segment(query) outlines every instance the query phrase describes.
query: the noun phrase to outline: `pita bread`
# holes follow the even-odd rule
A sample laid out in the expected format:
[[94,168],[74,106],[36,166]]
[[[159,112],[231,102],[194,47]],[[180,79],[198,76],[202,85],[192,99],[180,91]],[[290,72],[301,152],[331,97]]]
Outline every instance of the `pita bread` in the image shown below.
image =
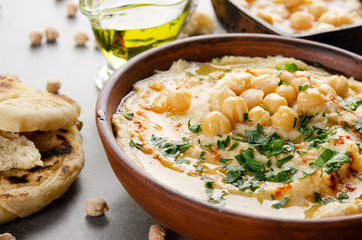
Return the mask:
[[21,169],[25,169],[43,165],[39,151],[35,146],[33,142],[29,140],[24,136],[19,135],[18,133],[6,132],[0,130],[0,171],[5,171],[10,170],[14,168]]
[[80,111],[80,106],[74,100],[63,95],[58,95],[43,91],[32,89],[21,84],[14,79],[0,76],[0,129],[5,131],[14,132],[24,132],[40,130],[41,131],[50,131],[57,130],[62,128],[66,129],[71,127],[77,122]]
[[24,134],[29,140],[33,141],[36,147],[40,150],[43,166],[38,166],[27,169],[12,169],[8,171],[0,171],[0,224],[12,221],[19,217],[25,217],[45,207],[49,203],[63,195],[80,172],[84,164],[84,154],[81,145],[81,138],[77,127],[74,126],[68,129],[61,129],[56,131],[44,132],[33,132]]

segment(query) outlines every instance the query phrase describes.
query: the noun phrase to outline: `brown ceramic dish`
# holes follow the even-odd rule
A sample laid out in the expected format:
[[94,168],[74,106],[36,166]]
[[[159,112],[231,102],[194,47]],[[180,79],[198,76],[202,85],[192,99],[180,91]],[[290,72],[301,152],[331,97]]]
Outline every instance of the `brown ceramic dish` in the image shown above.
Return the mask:
[[96,124],[106,153],[114,172],[126,190],[141,207],[162,224],[182,235],[191,239],[333,239],[350,238],[357,239],[362,233],[362,215],[357,215],[339,218],[290,220],[267,217],[259,217],[222,208],[197,200],[165,186],[144,171],[133,162],[127,156],[117,144],[111,123],[111,119],[121,101],[131,90],[134,83],[153,74],[155,69],[160,70],[165,70],[169,68],[173,61],[180,59],[203,62],[226,55],[255,56],[265,57],[269,55],[283,55],[289,57],[294,57],[312,63],[317,61],[329,69],[362,80],[362,57],[352,53],[330,46],[304,40],[287,38],[268,35],[248,34],[228,34],[221,35],[198,37],[186,39],[161,46],[141,54],[132,59],[124,66],[116,71],[106,83],[100,92],[96,107]]
[[362,23],[349,25],[335,28],[330,30],[322,31],[316,33],[300,34],[289,34],[281,31],[262,19],[254,15],[249,11],[234,0],[211,0],[214,10],[219,21],[226,30],[231,33],[236,33],[238,32],[243,33],[247,32],[252,33],[263,33],[274,34],[287,37],[293,37],[306,39],[326,43],[346,49],[357,53],[362,54]]

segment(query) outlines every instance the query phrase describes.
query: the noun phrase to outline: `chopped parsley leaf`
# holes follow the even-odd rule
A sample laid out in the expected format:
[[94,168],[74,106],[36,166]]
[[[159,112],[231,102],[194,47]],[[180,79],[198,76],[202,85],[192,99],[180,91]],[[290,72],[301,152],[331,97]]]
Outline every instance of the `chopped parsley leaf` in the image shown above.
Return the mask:
[[302,86],[298,86],[298,91],[299,93],[304,91],[308,89],[309,87],[309,85],[305,84],[307,85]]
[[291,85],[289,83],[284,80],[280,80],[278,84],[278,86],[285,85]]
[[342,128],[346,131],[349,131],[349,127],[348,123],[344,121],[343,124]]
[[205,161],[204,155],[207,153],[203,151],[204,152],[201,152],[198,158],[200,161]]
[[189,164],[190,162],[191,161],[181,158],[176,158],[175,161],[176,163],[183,164]]
[[235,149],[239,144],[238,142],[235,142],[229,149],[228,151],[231,151]]
[[338,196],[338,200],[341,202],[346,199],[349,199],[349,197],[347,193],[345,192],[341,192],[343,193]]
[[293,158],[293,155],[289,155],[279,160],[277,160],[276,166],[279,168],[284,164]]
[[135,148],[142,151],[143,150],[142,145],[144,144],[140,143],[135,143],[132,139],[129,141],[129,145],[132,147],[137,147]]
[[134,114],[135,113],[125,113],[121,112],[119,113],[125,117],[125,118],[129,120],[133,120]]
[[225,150],[225,149],[230,143],[230,136],[228,135],[225,140],[217,140],[217,147],[220,149]]
[[361,116],[358,121],[356,121],[353,125],[355,130],[361,133],[362,133],[362,116]]
[[317,69],[318,68],[323,71],[327,71],[326,70],[323,66],[323,65],[318,62],[315,62],[314,65]]
[[289,200],[289,196],[286,197],[281,201],[277,203],[272,205],[274,208],[278,210],[279,209],[284,207],[285,205]]
[[193,133],[198,133],[202,131],[202,126],[201,122],[200,124],[191,125],[191,119],[189,119],[188,124],[188,129]]
[[165,139],[161,137],[158,137],[153,134],[152,134],[151,138],[151,142],[160,149],[162,153],[166,156],[174,158],[188,150],[190,146],[190,144],[188,141],[180,142],[174,142],[168,141]]
[[202,173],[203,171],[203,165],[199,164],[201,165],[195,165],[195,169],[197,173],[198,172]]

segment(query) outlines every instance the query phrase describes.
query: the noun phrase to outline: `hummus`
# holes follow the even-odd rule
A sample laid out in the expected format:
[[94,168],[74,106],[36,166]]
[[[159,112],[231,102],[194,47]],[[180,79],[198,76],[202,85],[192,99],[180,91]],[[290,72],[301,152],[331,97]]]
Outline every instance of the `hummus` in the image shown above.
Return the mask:
[[311,33],[320,31],[331,30],[337,27],[348,26],[348,25],[361,23],[362,19],[362,3],[358,0],[277,0],[272,1],[270,0],[234,0],[235,3],[244,7],[250,11],[253,14],[272,25],[282,32],[295,34],[300,33]]
[[183,60],[175,61],[169,70],[157,72],[152,76],[135,84],[133,91],[121,102],[118,112],[112,117],[117,139],[120,146],[140,167],[165,184],[186,194],[213,204],[249,213],[290,218],[312,218],[342,216],[362,213],[362,158],[361,154],[362,112],[362,84],[353,79],[329,73],[319,64],[310,65],[298,60],[281,56],[261,58],[226,56],[207,63],[188,62]]

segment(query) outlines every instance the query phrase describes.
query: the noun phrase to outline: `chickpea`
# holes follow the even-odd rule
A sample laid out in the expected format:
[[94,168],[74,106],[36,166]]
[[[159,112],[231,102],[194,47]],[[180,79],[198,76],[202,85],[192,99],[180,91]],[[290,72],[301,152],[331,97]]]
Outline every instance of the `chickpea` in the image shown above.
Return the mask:
[[234,92],[226,87],[222,89],[216,92],[215,92],[211,95],[210,102],[211,111],[221,111],[224,100],[229,97],[234,97],[236,96]]
[[295,78],[293,74],[288,71],[285,70],[281,72],[278,77],[279,77],[279,79],[283,80],[291,84],[292,80]]
[[293,80],[291,84],[293,88],[294,88],[297,93],[299,92],[299,86],[303,86],[307,85],[310,86],[311,84],[310,85],[310,80],[308,78],[304,77],[298,77]]
[[271,117],[270,119],[270,113],[261,107],[259,106],[257,106],[255,107],[249,111],[248,119],[249,119],[251,123],[255,125],[258,123],[262,126],[265,126],[270,124]]
[[272,125],[287,131],[293,129],[294,120],[295,118],[298,119],[298,114],[292,109],[286,106],[281,106],[271,119]]
[[333,77],[332,75],[328,81],[327,80],[328,85],[332,87],[340,97],[344,98],[348,96],[349,94],[349,83],[347,79],[343,76],[339,76],[335,75]]
[[231,125],[229,120],[225,115],[220,112],[216,111],[214,111],[209,113],[204,117],[202,126],[202,130],[205,135],[210,136],[215,136],[220,134],[220,135],[228,133],[231,131]]
[[326,84],[321,84],[317,86],[316,89],[325,96],[330,95],[336,96],[337,94],[336,92],[330,85]]
[[324,2],[314,2],[316,3],[312,3],[309,7],[309,12],[316,18],[318,18],[324,13],[329,9],[325,6]]
[[244,113],[248,112],[248,108],[246,103],[244,99],[241,97],[230,97],[225,99],[222,105],[222,113],[229,118],[230,122],[243,122],[244,120]]
[[156,113],[162,114],[162,113],[166,112],[167,108],[167,96],[164,94],[162,93],[156,97],[152,104],[150,108],[150,110]]
[[298,12],[293,13],[290,17],[290,24],[292,28],[300,30],[303,30],[311,28],[313,25],[313,15],[307,12],[298,11]]
[[260,104],[262,101],[264,94],[265,93],[261,90],[253,89],[249,89],[245,91],[240,95],[240,96],[246,101],[248,109],[251,109],[255,107],[256,106],[260,105]]
[[327,23],[335,26],[336,27],[341,26],[342,24],[342,19],[340,15],[336,12],[324,12],[319,19],[319,23]]
[[271,93],[264,98],[262,102],[262,105],[272,114],[276,113],[280,106],[287,106],[288,104],[285,98],[282,97],[276,93]]
[[283,2],[285,6],[289,8],[289,7],[293,7],[297,6],[301,4],[303,0],[282,0],[282,2]]
[[186,89],[177,89],[179,90],[175,90],[168,93],[167,98],[167,102],[168,110],[171,112],[180,112],[189,109],[191,102],[192,95],[190,90]]
[[318,90],[313,88],[313,89],[310,88],[300,93],[299,94],[297,98],[298,108],[298,112],[301,113],[308,113],[308,115],[312,115],[318,112],[322,112],[322,111],[324,107],[325,98],[323,94],[321,94]]
[[257,77],[252,81],[251,86],[253,88],[258,89],[263,91],[265,95],[275,92],[275,89],[278,87],[279,79],[267,74],[264,74]]
[[322,31],[332,29],[334,28],[334,26],[330,24],[326,23],[319,23],[317,29],[318,31]]
[[226,86],[231,90],[237,95],[239,95],[246,90],[250,88],[251,84],[251,79],[252,81],[253,77],[251,74],[243,72],[241,72],[233,75],[229,75],[225,77],[226,79]]
[[295,102],[297,97],[297,93],[293,86],[289,85],[281,84],[283,85],[279,86],[276,90],[276,93],[280,95],[281,97],[285,98],[288,103],[289,107],[290,106]]
[[349,16],[347,15],[343,15],[341,16],[342,24],[350,24],[354,23],[353,19]]
[[257,16],[264,20],[272,25],[273,25],[273,20],[272,16],[264,12],[260,11],[259,10],[256,14]]

